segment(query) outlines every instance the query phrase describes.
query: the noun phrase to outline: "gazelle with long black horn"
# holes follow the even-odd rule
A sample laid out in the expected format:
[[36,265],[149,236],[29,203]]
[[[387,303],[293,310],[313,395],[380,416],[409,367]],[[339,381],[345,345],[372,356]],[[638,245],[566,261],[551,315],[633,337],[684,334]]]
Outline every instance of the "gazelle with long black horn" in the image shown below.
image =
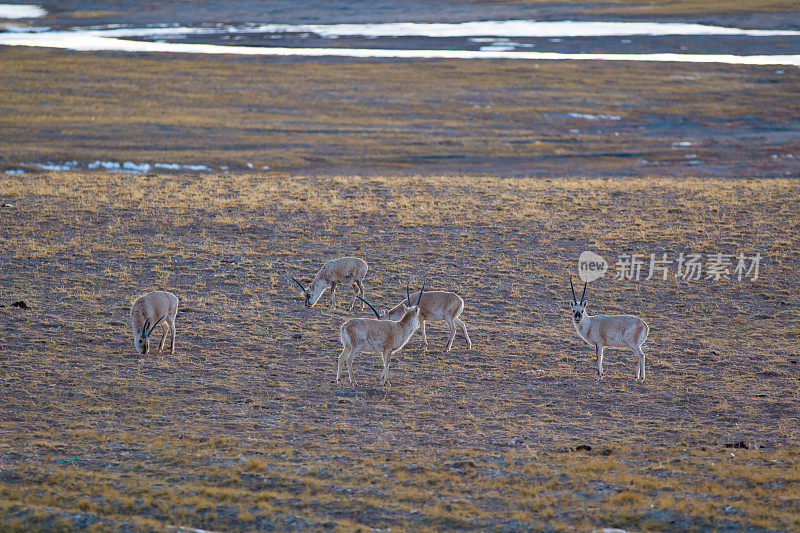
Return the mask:
[[[303,292],[306,307],[312,308],[329,287],[331,291],[331,301],[329,310],[333,310],[335,303],[335,292],[338,285],[351,284],[355,292],[349,308],[351,311],[357,295],[364,296],[363,280],[368,270],[368,266],[364,260],[354,257],[344,257],[327,261],[318,272],[308,287],[293,277],[289,278],[300,287]],[[362,311],[364,307],[363,301],[361,307]]]
[[598,365],[598,380],[603,378],[603,353],[605,347],[620,348],[630,348],[638,357],[636,379],[645,380],[645,355],[641,349],[646,339],[649,331],[648,325],[639,317],[630,315],[597,315],[591,316],[586,313],[586,307],[585,296],[588,283],[584,287],[580,302],[577,300],[571,278],[570,283],[572,294],[572,321],[579,336],[589,344],[595,346]]
[[343,349],[338,359],[336,381],[338,385],[344,361],[347,362],[348,375],[350,382],[354,384],[352,372],[352,362],[356,355],[362,352],[381,354],[383,369],[380,379],[382,385],[386,385],[388,381],[388,372],[391,355],[402,349],[419,326],[420,309],[419,305],[425,287],[424,282],[415,306],[410,306],[398,320],[389,320],[381,319],[380,314],[371,304],[361,297],[357,296],[373,310],[378,319],[357,318],[351,319],[340,327],[340,337]]
[[[462,331],[469,348],[471,348],[471,342],[464,322],[459,318],[464,308],[464,302],[462,298],[453,292],[439,291],[428,291],[423,295],[414,294],[417,298],[420,311],[420,321],[425,352],[428,347],[425,324],[429,321],[446,321],[450,329],[450,337],[445,351],[450,351],[457,332],[457,326]],[[407,300],[399,302],[396,306],[383,313],[380,318],[392,320],[397,320],[405,314],[406,310],[411,307],[412,296],[407,285]]]
[[161,325],[163,332],[157,354],[161,353],[165,346],[167,333],[171,331],[171,341],[170,354],[174,354],[176,333],[175,320],[178,310],[178,299],[174,294],[164,291],[156,291],[139,296],[133,303],[130,311],[131,325],[134,337],[134,345],[140,355],[149,352],[149,337],[157,326]]

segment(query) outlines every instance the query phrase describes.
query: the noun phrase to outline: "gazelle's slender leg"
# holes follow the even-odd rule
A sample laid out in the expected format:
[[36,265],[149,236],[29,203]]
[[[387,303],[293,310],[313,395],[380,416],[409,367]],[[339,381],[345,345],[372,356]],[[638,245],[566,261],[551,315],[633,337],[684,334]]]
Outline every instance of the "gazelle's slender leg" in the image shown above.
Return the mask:
[[471,349],[472,344],[470,339],[467,333],[467,330],[465,324],[459,319],[461,318],[455,318],[454,322],[460,327],[464,335],[467,342],[469,348]]
[[448,353],[452,349],[452,345],[456,334],[456,328],[453,320],[449,317],[444,317],[450,329],[450,338],[446,350]]
[[598,362],[598,379],[602,379],[603,375],[603,370],[602,366],[603,358],[603,353],[604,347],[598,343],[596,346],[596,354]]
[[384,350],[380,352],[382,365],[383,366],[383,370],[379,379],[381,383],[383,383],[386,377],[386,351]]
[[169,327],[167,323],[166,322],[162,322],[161,326],[162,332],[162,336],[157,353],[161,353],[165,346],[167,333],[169,332]]
[[637,379],[641,379],[643,383],[645,379],[645,355],[642,350],[641,346],[637,346],[633,348],[638,358],[637,373]]
[[329,309],[332,312],[335,306],[335,296],[336,284],[332,284],[331,287],[331,301]]
[[359,293],[358,285],[354,282],[353,285],[353,296],[351,300],[351,303],[348,310],[351,311],[353,307],[356,300],[356,297]]
[[171,341],[170,354],[174,354],[175,348],[176,331],[175,320],[177,312],[177,308],[174,314],[167,317],[167,322],[171,330]]
[[338,362],[336,378],[336,383],[339,384],[342,367],[343,364],[347,355],[350,351],[352,347],[345,346],[338,359]]
[[[365,298],[364,289],[363,284],[361,280],[356,280],[356,285],[357,283],[359,290],[361,298]],[[361,309],[363,312],[365,303],[362,300],[361,305]]]
[[382,355],[384,363],[384,368],[383,377],[381,383],[383,385],[388,385],[388,372],[391,353],[390,350],[385,350]]
[[426,335],[425,320],[421,321],[421,328],[424,346],[424,351],[427,352],[428,348],[428,344]]
[[352,362],[355,356],[361,351],[361,347],[354,347],[350,352],[347,358],[348,374],[350,382],[354,387],[358,384],[353,380],[352,371]]

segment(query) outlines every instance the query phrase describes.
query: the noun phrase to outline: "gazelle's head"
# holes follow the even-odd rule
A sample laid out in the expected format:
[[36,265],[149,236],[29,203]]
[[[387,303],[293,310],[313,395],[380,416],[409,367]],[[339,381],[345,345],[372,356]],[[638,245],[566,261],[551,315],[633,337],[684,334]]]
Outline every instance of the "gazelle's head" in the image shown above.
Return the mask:
[[303,284],[293,277],[289,278],[296,283],[300,288],[302,292],[304,299],[304,303],[306,307],[312,307],[316,302],[319,298],[319,294],[312,303],[311,300],[312,295],[311,292],[311,285],[307,289]]
[[406,287],[407,297],[407,301],[402,301],[394,307],[380,314],[380,319],[391,320],[397,321],[401,319],[409,310],[415,307],[418,309],[424,287],[424,283],[416,305],[412,305],[410,295],[410,280],[409,280]]
[[149,319],[145,320],[144,324],[134,326],[134,346],[139,354],[146,354],[149,350],[149,337],[154,329],[161,321],[165,317],[161,317],[155,324],[151,325]]
[[134,332],[134,346],[139,354],[147,354],[149,347],[149,336],[147,336],[145,331],[138,330]]
[[425,288],[425,284],[424,282],[416,303],[412,306],[410,296],[409,281],[406,288],[407,296],[407,300],[400,303],[391,309],[380,313],[368,302],[359,296],[357,297],[369,305],[379,320],[389,320],[398,321],[405,317],[406,315],[411,314],[418,318],[419,316],[419,303]]
[[388,310],[383,310],[380,314],[380,319],[387,320],[392,320],[396,321],[403,317],[409,307],[406,303],[406,301],[402,301],[394,307]]
[[577,300],[571,278],[570,279],[570,283],[572,294],[572,300],[571,307],[572,317],[575,322],[580,322],[582,318],[586,308],[586,303],[585,299],[586,289],[589,283],[585,283],[580,302]]

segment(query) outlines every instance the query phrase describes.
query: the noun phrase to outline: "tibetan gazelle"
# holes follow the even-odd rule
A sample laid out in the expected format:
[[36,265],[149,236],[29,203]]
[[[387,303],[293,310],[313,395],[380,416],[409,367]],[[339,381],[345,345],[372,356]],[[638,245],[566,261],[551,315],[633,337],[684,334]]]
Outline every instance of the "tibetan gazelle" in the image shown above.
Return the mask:
[[571,277],[570,284],[572,292],[572,321],[579,336],[589,344],[595,346],[598,365],[598,380],[603,378],[603,355],[604,347],[629,348],[638,356],[636,379],[645,380],[645,355],[641,348],[647,337],[649,330],[648,326],[641,318],[630,315],[599,315],[591,316],[586,313],[586,306],[585,297],[587,285],[585,284],[580,302],[577,301]]
[[134,345],[139,354],[146,354],[149,350],[149,337],[157,326],[162,325],[163,334],[156,354],[160,354],[165,347],[167,333],[171,331],[171,339],[170,354],[174,354],[176,330],[175,321],[178,310],[178,299],[174,294],[164,291],[156,291],[139,296],[133,303],[130,310],[131,324],[134,337]]
[[458,327],[462,332],[470,349],[472,345],[466,327],[463,321],[459,318],[464,308],[464,302],[462,298],[453,292],[437,291],[426,292],[423,296],[415,294],[411,296],[407,285],[407,301],[402,301],[382,315],[381,319],[397,320],[404,315],[407,309],[411,307],[412,296],[417,296],[420,313],[421,328],[424,346],[424,350],[427,351],[428,345],[425,326],[427,321],[446,321],[450,329],[450,337],[445,351],[451,351]]
[[[294,277],[290,278],[302,289],[306,307],[313,307],[329,287],[331,291],[331,301],[329,310],[333,310],[335,303],[335,292],[338,285],[352,284],[354,291],[354,295],[350,305],[351,310],[358,294],[364,296],[363,280],[368,270],[368,266],[364,260],[354,257],[344,257],[327,261],[318,272],[310,285],[306,287]],[[362,303],[361,309],[365,308]]]
[[424,288],[424,283],[416,305],[410,306],[399,320],[383,320],[373,306],[359,296],[358,298],[369,305],[378,319],[356,318],[350,320],[341,326],[339,335],[344,349],[339,356],[336,379],[336,383],[339,383],[343,362],[347,362],[348,375],[350,382],[354,384],[352,373],[352,362],[355,356],[362,352],[373,353],[380,353],[383,365],[383,372],[380,379],[382,385],[386,385],[388,381],[388,372],[391,355],[402,349],[419,326],[419,319],[420,313],[419,304]]

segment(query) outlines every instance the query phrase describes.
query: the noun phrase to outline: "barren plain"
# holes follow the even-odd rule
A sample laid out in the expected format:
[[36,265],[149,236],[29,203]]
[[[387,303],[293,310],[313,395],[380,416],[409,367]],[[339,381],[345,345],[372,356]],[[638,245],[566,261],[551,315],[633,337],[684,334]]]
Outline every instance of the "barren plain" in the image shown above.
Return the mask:
[[[703,64],[264,59],[158,54],[84,53],[0,47],[0,506],[0,529],[7,531],[396,530],[587,531],[611,527],[634,531],[786,531],[800,529],[800,357],[797,352],[800,221],[799,69]],[[407,276],[426,277],[431,288],[461,293],[473,349],[459,336],[448,354],[444,324],[428,324],[430,351],[424,354],[419,333],[392,359],[390,387],[379,386],[380,356],[361,354],[353,367],[359,386],[334,385],[340,324],[361,311],[347,312],[348,289],[330,313],[327,298],[308,310],[287,277],[309,280],[324,260],[354,254],[369,262],[365,293],[376,306],[387,307],[402,298]],[[762,254],[758,279],[629,280],[607,276],[588,287],[589,313],[636,313],[650,323],[647,381],[635,383],[635,356],[627,350],[608,350],[603,381],[597,381],[593,350],[576,336],[569,316],[569,279],[583,250],[592,250],[612,261],[622,254]],[[756,15],[715,2],[614,2],[598,4],[462,3],[479,17],[535,9],[541,14],[654,16],[736,22],[779,20],[787,7],[778,1],[753,4]],[[134,354],[127,311],[135,296],[159,288],[179,296],[177,352],[162,361]],[[123,12],[133,23],[158,22],[187,3],[155,2],[139,12],[124,2],[63,3],[47,23],[110,22]],[[73,160],[84,167],[96,160],[208,165],[211,172],[51,172],[41,167]],[[255,8],[249,2],[196,2],[192,17],[226,8],[232,20]],[[274,2],[272,14],[289,11],[289,4]],[[380,17],[402,9],[385,2]]]

